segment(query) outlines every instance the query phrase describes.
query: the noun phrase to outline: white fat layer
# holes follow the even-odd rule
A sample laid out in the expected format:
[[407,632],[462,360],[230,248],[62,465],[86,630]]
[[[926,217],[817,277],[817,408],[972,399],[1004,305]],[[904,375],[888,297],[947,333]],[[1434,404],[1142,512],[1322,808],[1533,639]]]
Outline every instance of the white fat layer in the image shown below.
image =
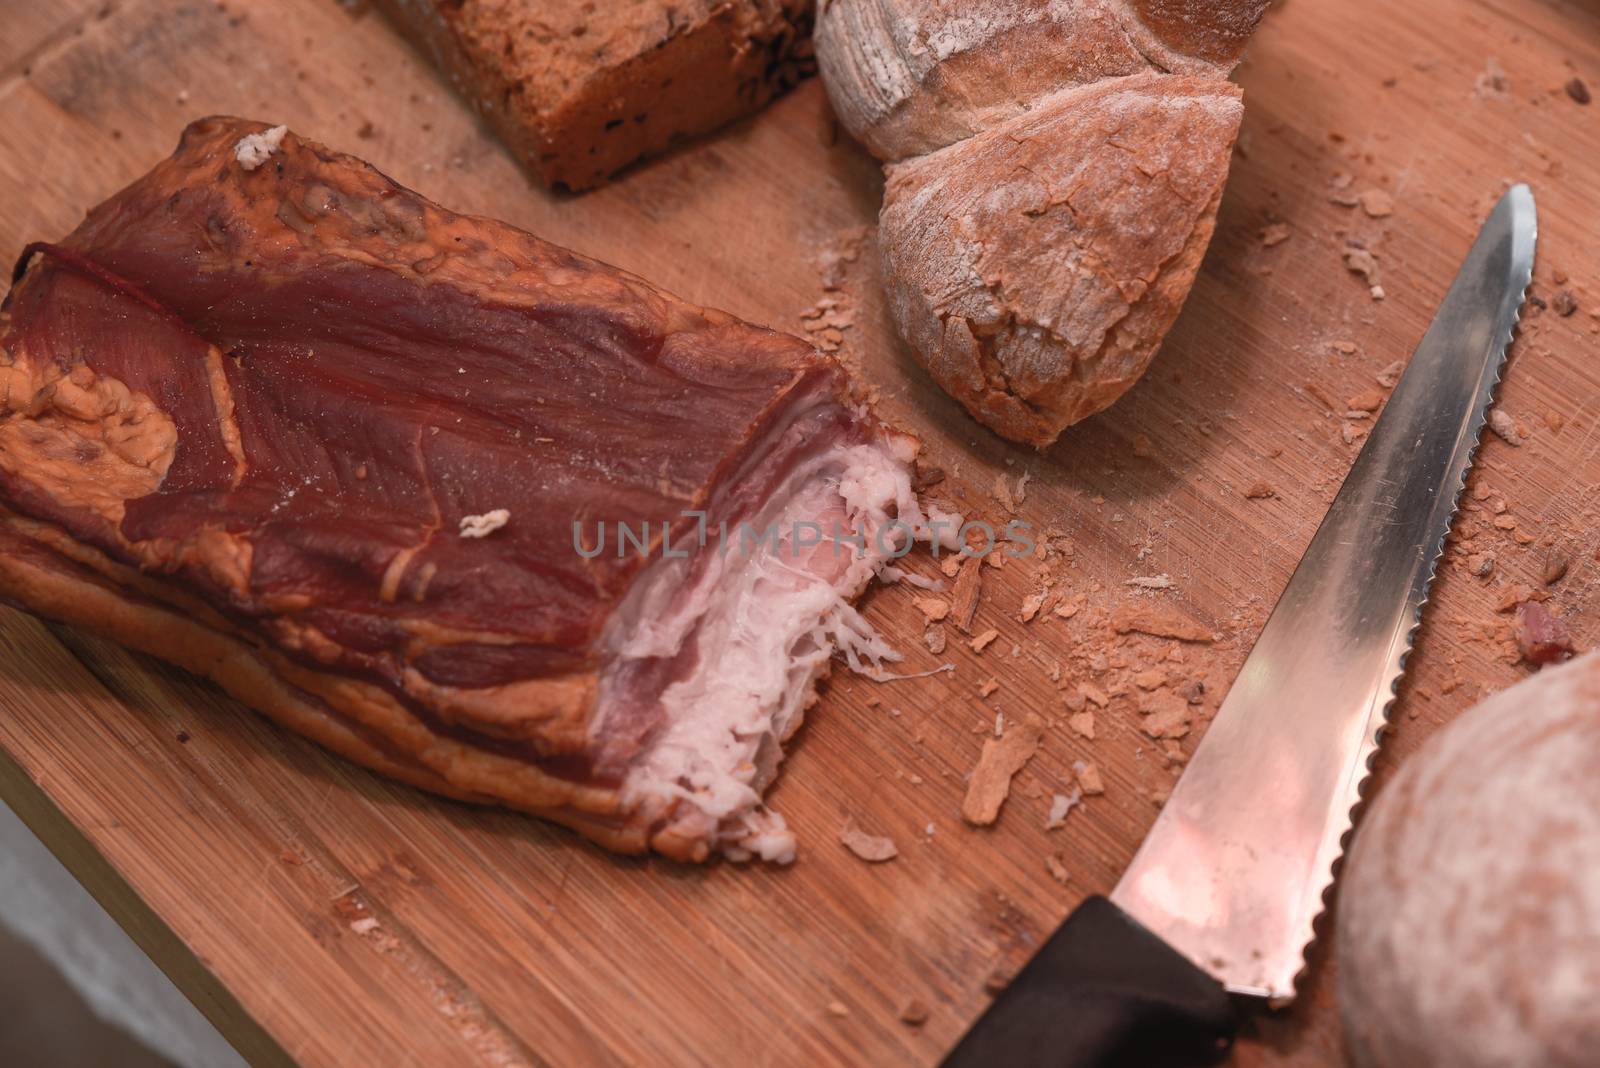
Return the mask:
[[240,139],[235,148],[235,157],[243,170],[252,171],[267,161],[270,156],[280,148],[283,139],[288,131],[286,126],[279,125],[258,133],[250,134]]
[[[781,816],[762,807],[761,796],[779,756],[779,744],[797,727],[817,679],[830,657],[840,651],[852,668],[883,678],[882,665],[901,657],[849,603],[881,568],[904,551],[908,538],[939,541],[954,548],[956,524],[948,515],[926,516],[911,487],[907,443],[892,440],[887,443],[836,447],[806,464],[775,493],[755,529],[778,529],[783,550],[754,549],[735,540],[672,614],[650,619],[648,596],[644,623],[621,645],[620,658],[672,655],[692,634],[700,650],[695,672],[663,691],[664,725],[630,769],[623,786],[625,803],[653,813],[674,809],[671,822],[686,833],[707,834],[733,859],[761,858],[785,864],[794,858],[794,839]],[[815,536],[808,523],[821,527],[820,545],[797,547],[794,534]]]

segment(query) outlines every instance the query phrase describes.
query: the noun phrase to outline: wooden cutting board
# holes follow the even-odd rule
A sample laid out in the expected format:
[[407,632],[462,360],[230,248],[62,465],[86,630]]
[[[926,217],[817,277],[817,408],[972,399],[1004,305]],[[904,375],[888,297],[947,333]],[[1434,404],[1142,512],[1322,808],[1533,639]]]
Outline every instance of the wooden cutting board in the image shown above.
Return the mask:
[[[799,832],[801,860],[785,869],[618,859],[530,818],[438,800],[339,762],[162,664],[11,611],[0,612],[0,797],[15,807],[232,1039],[261,1064],[933,1064],[988,1002],[985,983],[1014,969],[1083,895],[1111,887],[1181,768],[1140,726],[1141,693],[1205,684],[1183,752],[1191,751],[1356,453],[1364,423],[1344,411],[1416,343],[1482,218],[1509,178],[1531,182],[1540,201],[1541,245],[1531,310],[1502,397],[1526,440],[1486,442],[1424,627],[1378,776],[1474,700],[1523,676],[1499,604],[1524,584],[1569,618],[1583,646],[1596,641],[1596,521],[1600,498],[1600,279],[1595,268],[1600,112],[1562,89],[1576,75],[1600,91],[1600,20],[1579,5],[1525,0],[1287,3],[1271,12],[1240,72],[1248,113],[1215,240],[1185,313],[1144,383],[1043,454],[1005,445],[974,425],[921,374],[885,320],[871,235],[882,184],[875,163],[838,131],[815,81],[761,115],[578,199],[534,189],[425,65],[359,1],[0,0],[0,259],[9,263],[27,240],[60,236],[92,205],[169,153],[184,122],[217,111],[269,119],[362,157],[450,207],[499,217],[652,278],[683,296],[790,330],[826,296],[849,313],[841,350],[880,391],[885,414],[922,435],[947,480],[935,491],[971,516],[1024,519],[1053,536],[1052,599],[1081,605],[1074,617],[1018,618],[1047,569],[1030,559],[987,570],[974,631],[999,631],[981,654],[955,631],[943,656],[929,654],[909,587],[879,588],[866,610],[919,672],[950,661],[954,672],[884,685],[840,674],[801,734],[772,800]],[[1319,946],[1297,1006],[1252,1020],[1234,1060],[1241,1065],[1341,1063],[1331,955]],[[993,829],[970,829],[958,817],[965,780],[997,718],[1034,712],[1051,726]],[[1208,645],[1112,635],[1107,613],[1149,598],[1216,631]],[[1077,760],[1095,763],[1106,783],[1056,830],[1044,829],[1051,795],[1069,790]],[[868,866],[838,844],[847,820],[898,843],[899,859]],[[1091,742],[1066,724],[1083,687],[1106,698]],[[1383,300],[1343,265],[1350,240],[1377,256]],[[928,1007],[922,1027],[898,1019],[911,998]],[[1468,572],[1468,555],[1495,555],[1487,579]],[[1546,588],[1541,577],[1559,556],[1567,575]],[[1164,575],[1169,590],[1127,585]]]

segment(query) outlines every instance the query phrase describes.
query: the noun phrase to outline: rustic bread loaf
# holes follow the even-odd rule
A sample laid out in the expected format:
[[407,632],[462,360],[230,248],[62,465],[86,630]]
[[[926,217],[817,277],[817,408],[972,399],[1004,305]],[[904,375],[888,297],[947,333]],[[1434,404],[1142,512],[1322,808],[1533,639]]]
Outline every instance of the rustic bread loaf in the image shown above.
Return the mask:
[[703,133],[758,109],[810,72],[811,0],[646,0],[610,5],[549,3],[544,0],[376,0],[377,4],[442,71],[542,182],[578,190],[595,186],[634,160],[660,152],[677,139]]
[[1338,998],[1354,1062],[1363,1068],[1532,1066],[1570,1068],[1600,1064],[1600,1015],[1594,1006],[1600,971],[1600,653],[1548,670],[1476,706],[1434,737],[1383,791],[1358,829],[1338,901]]
[[828,0],[818,10],[817,53],[825,83],[840,120],[890,167],[879,236],[896,324],[935,379],[983,423],[1010,439],[1046,446],[1067,426],[1111,404],[1144,372],[1187,295],[1211,234],[1242,112],[1238,90],[1225,80],[1266,7],[1265,0],[1082,0],[1049,4],[1030,0]]

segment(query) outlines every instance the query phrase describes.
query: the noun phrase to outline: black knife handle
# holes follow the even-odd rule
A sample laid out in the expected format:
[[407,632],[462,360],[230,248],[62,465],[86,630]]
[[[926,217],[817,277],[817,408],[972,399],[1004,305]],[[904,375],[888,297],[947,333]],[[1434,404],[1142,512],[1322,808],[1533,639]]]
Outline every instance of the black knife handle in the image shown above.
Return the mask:
[[943,1062],[943,1068],[1170,1068],[1216,1064],[1230,1049],[1238,1026],[1234,1005],[1222,985],[1102,896],[1090,896],[1080,905],[975,1024]]

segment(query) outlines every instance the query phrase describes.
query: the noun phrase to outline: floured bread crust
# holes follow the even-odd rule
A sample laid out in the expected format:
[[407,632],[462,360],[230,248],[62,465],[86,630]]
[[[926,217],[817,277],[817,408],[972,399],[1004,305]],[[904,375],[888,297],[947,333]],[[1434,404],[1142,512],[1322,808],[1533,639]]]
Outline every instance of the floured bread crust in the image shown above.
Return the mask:
[[1023,0],[831,0],[819,8],[818,58],[832,103],[845,126],[890,166],[880,236],[895,322],[935,379],[979,420],[1011,440],[1046,446],[1067,426],[1113,403],[1147,368],[1191,286],[1212,230],[1242,112],[1238,90],[1226,80],[1266,7],[1265,0],[1056,0],[1047,4]]
[[[1016,121],[890,168],[882,216],[881,243],[892,310],[932,377],[984,423],[1010,439],[1040,444],[1051,442],[1060,429],[1108,406],[1142,375],[1179,312],[1210,238],[1241,110],[1237,89],[1225,81],[1146,74],[1052,95]],[[1081,146],[1068,156],[1060,151],[1062,144]]]
[[1600,980],[1600,654],[1594,654],[1551,668],[1483,702],[1448,725],[1402,766],[1359,824],[1337,899],[1338,999],[1354,1063],[1367,1068],[1531,1066],[1577,1068],[1594,1064],[1600,1047],[1600,1018],[1593,999]]

